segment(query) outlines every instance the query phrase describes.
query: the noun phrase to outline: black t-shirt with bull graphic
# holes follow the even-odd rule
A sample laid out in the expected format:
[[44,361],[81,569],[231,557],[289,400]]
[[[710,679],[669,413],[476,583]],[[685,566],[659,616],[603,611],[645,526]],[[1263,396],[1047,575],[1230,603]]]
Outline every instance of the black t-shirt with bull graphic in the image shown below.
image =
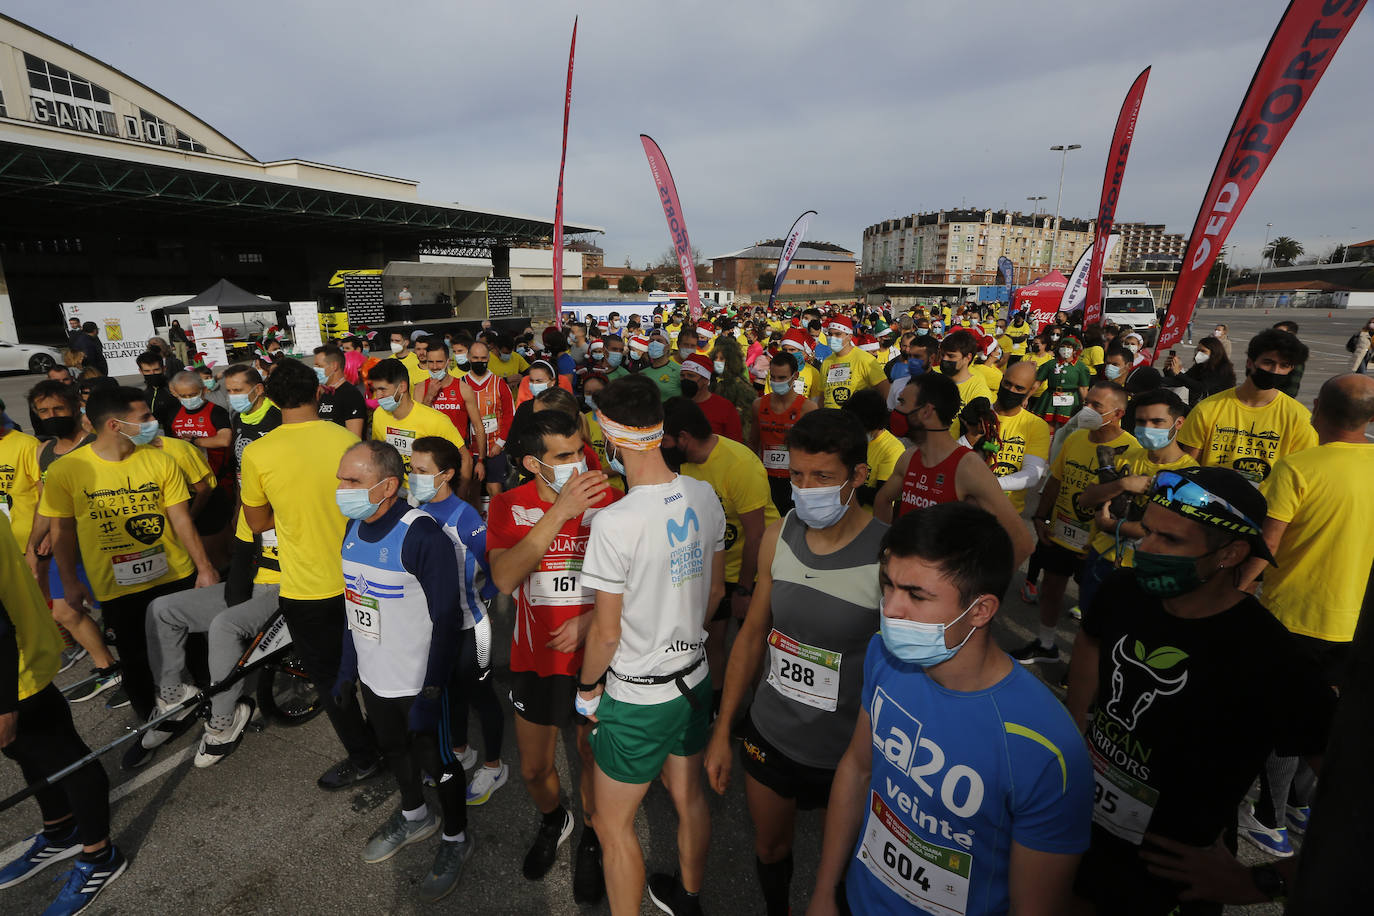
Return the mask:
[[1087,736],[1096,778],[1093,842],[1079,875],[1120,900],[1136,900],[1143,912],[1155,912],[1145,901],[1173,898],[1173,888],[1146,874],[1137,849],[1146,830],[1195,846],[1209,846],[1235,819],[1236,807],[1272,750],[1287,755],[1320,755],[1325,745],[1336,698],[1316,668],[1299,650],[1288,631],[1252,596],[1221,612],[1201,619],[1183,619],[1165,612],[1160,600],[1139,590],[1132,570],[1118,570],[1105,581],[1082,619],[1083,632],[1098,641],[1100,656],[1096,707],[1090,717]]

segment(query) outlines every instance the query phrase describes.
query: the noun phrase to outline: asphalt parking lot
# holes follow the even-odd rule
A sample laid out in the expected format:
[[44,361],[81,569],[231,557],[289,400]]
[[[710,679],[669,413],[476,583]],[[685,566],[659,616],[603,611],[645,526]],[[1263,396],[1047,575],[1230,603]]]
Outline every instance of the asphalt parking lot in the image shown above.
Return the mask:
[[[462,912],[484,914],[607,912],[606,906],[579,908],[571,901],[570,844],[561,851],[557,866],[541,883],[525,881],[518,869],[536,827],[536,814],[520,783],[509,712],[503,759],[511,766],[511,781],[484,806],[470,809],[470,830],[477,844],[458,891],[432,908],[416,903],[414,893],[430,865],[436,839],[405,850],[388,862],[365,866],[358,856],[367,837],[391,812],[399,799],[388,776],[351,790],[328,794],[315,788],[315,778],[342,753],[323,716],[297,729],[271,725],[247,735],[238,751],[214,768],[197,771],[190,763],[199,729],[164,746],[149,765],[131,774],[118,769],[119,751],[104,759],[113,785],[113,836],[131,859],[131,868],[102,895],[92,913],[189,914]],[[762,911],[754,870],[752,836],[737,765],[731,790],[722,798],[711,794],[713,832],[704,905],[712,913],[751,913]],[[1234,311],[1200,312],[1193,327],[1198,338],[1220,320],[1230,325],[1238,361],[1250,335],[1284,317],[1298,321],[1312,353],[1299,399],[1309,406],[1322,380],[1349,367],[1344,341],[1368,314],[1295,310],[1269,313]],[[637,823],[649,870],[673,870],[676,819],[665,791],[653,788]],[[793,912],[803,912],[819,850],[822,816],[813,812],[799,815]],[[106,711],[102,698],[73,708],[77,727],[92,747],[111,741],[133,723],[129,710]],[[1008,649],[1025,643],[1037,627],[1035,610],[1017,598],[1018,576],[995,625],[1000,643]],[[0,913],[39,913],[56,892],[57,869],[0,894]],[[19,851],[10,846],[38,828],[37,807],[30,802],[0,814],[0,863]],[[12,415],[27,427],[23,396],[34,377],[0,377],[0,394]],[[498,666],[508,653],[511,615],[508,603],[495,614]],[[22,787],[17,767],[6,761],[0,764],[0,796]],[[565,745],[559,755],[565,793],[574,785]],[[1054,685],[1064,666],[1039,665],[1035,672]],[[70,684],[86,676],[84,663],[58,677],[59,684]],[[1071,645],[1075,628],[1067,619],[1060,630],[1061,645]],[[1229,909],[1233,913],[1278,913],[1277,906]],[[505,696],[507,671],[497,667],[497,692]],[[657,912],[647,901],[643,913]]]

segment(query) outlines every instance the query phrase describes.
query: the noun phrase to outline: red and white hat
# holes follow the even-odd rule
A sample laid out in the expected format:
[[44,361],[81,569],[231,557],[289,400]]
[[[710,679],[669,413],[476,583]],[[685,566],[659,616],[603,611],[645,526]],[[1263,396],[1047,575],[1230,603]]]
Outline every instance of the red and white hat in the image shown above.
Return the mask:
[[691,372],[699,375],[709,382],[713,375],[713,362],[708,356],[701,354],[693,354],[683,361],[681,368],[682,373]]
[[813,350],[813,338],[808,334],[798,328],[792,328],[785,333],[781,341],[783,345],[790,344],[800,350],[808,357],[812,356]]
[[877,338],[867,335],[861,335],[855,338],[857,345],[860,349],[870,353],[876,352],[880,346]]
[[716,328],[709,321],[701,320],[696,324],[696,332],[699,337],[714,338],[716,335]]
[[832,315],[827,319],[825,327],[828,332],[843,333],[852,335],[855,331],[851,319],[843,315]]
[[590,342],[588,348],[589,352],[605,351],[606,346],[604,340],[600,339],[595,339]]
[[647,338],[641,335],[635,335],[630,337],[629,342],[629,347],[632,352],[637,352],[642,353],[647,352],[649,342]]

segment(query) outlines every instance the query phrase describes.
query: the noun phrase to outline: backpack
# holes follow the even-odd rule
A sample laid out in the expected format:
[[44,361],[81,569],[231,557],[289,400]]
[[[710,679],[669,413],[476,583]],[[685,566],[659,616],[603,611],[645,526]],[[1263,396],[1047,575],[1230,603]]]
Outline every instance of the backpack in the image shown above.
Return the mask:
[[1348,340],[1346,344],[1346,348],[1348,352],[1353,354],[1356,350],[1357,345],[1361,334],[1357,333],[1352,335]]

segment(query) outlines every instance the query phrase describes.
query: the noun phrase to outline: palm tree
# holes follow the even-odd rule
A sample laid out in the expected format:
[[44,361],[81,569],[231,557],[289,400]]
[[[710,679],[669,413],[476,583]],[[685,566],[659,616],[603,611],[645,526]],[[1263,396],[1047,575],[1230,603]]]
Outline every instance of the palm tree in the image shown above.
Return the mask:
[[1304,253],[1304,247],[1298,240],[1286,236],[1279,236],[1271,241],[1263,253],[1269,260],[1271,266],[1291,266],[1296,259]]

